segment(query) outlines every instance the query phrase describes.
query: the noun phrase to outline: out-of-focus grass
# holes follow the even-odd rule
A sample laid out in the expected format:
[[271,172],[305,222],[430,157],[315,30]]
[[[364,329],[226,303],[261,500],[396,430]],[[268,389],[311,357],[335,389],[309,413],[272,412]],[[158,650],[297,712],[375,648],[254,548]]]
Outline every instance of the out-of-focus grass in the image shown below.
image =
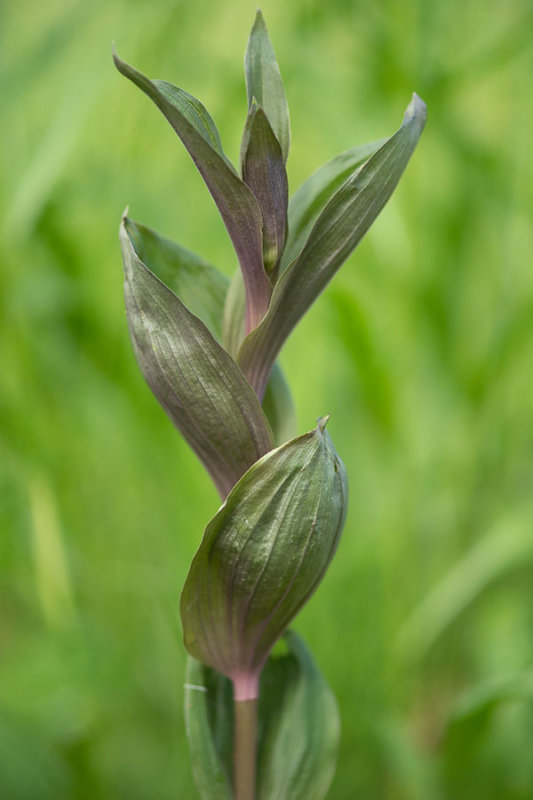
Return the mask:
[[[331,800],[477,800],[525,800],[533,795],[533,500],[533,270],[531,120],[533,6],[526,0],[496,3],[473,2],[264,0],[263,6],[284,74],[292,112],[293,149],[289,164],[293,190],[317,165],[344,148],[393,132],[414,89],[430,106],[427,130],[396,195],[366,239],[293,336],[282,357],[295,393],[302,432],[324,413],[331,413],[330,430],[352,479],[350,512],[340,552],[324,584],[297,622],[340,700],[344,735]],[[1,272],[0,615],[0,796],[9,800],[146,800],[195,797],[181,717],[184,659],[178,616],[178,595],[203,527],[218,505],[208,479],[144,386],[131,353],[123,311],[117,225],[126,202],[133,216],[205,255],[229,274],[235,265],[223,226],[187,155],[155,108],[112,70],[109,45],[149,74],[172,80],[203,99],[217,121],[228,153],[235,157],[245,112],[241,59],[256,3],[59,1],[8,3],[2,5],[0,32],[2,116],[0,139]]]

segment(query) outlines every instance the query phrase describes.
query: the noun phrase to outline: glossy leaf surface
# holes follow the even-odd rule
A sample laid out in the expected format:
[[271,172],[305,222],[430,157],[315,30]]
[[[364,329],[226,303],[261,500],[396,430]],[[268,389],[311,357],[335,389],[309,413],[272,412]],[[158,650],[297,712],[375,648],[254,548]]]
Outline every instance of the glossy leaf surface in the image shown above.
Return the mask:
[[[292,631],[288,631],[267,662],[260,679],[260,695],[258,713],[257,800],[323,800],[333,777],[339,737],[339,715],[335,699],[302,639]],[[232,767],[231,756],[233,701],[231,682],[219,673],[189,657],[185,693],[186,724],[195,779],[202,800],[227,800],[232,797],[231,780]]]
[[225,275],[191,251],[168,239],[159,235],[149,228],[126,217],[123,222],[136,253],[142,262],[179,297],[188,310],[201,319],[217,340],[221,341],[223,312],[229,281]]
[[182,594],[181,609],[185,644],[191,655],[233,679],[236,685],[242,680],[255,681],[274,643],[319,584],[336,549],[344,523],[347,493],[345,470],[325,429],[323,419],[316,429],[274,450],[251,467],[234,488],[217,514],[207,527],[200,547],[194,559]]
[[251,107],[253,97],[264,110],[274,133],[280,145],[284,160],[287,160],[290,144],[289,110],[281,76],[275,55],[261,11],[258,10],[250,35],[245,56],[245,68],[248,102]]
[[187,309],[180,299],[149,270],[137,255],[124,222],[121,226],[121,242],[125,273],[125,296],[129,328],[137,359],[144,376],[158,400],[207,468],[222,497],[226,495],[246,470],[273,446],[269,425],[253,391],[228,353],[218,344],[205,325]]
[[265,269],[274,283],[279,262],[285,244],[287,229],[288,184],[286,171],[281,149],[264,112],[254,101],[250,108],[243,137],[241,156],[243,181],[249,186],[257,200],[262,213],[263,225],[263,258]]
[[251,330],[258,324],[266,312],[271,292],[271,286],[263,267],[262,246],[262,221],[260,209],[252,192],[239,177],[223,153],[218,133],[210,116],[200,102],[182,90],[166,82],[149,79],[114,55],[114,60],[118,70],[140,88],[160,109],[185,145],[206,183],[221,214],[237,254],[245,283],[247,304],[247,329]]
[[300,253],[311,230],[318,217],[335,192],[346,179],[384,144],[385,140],[381,140],[352,148],[340,154],[315,171],[300,187],[290,199],[288,209],[288,222],[289,232],[279,271],[284,270]]
[[314,225],[301,253],[285,271],[276,284],[268,313],[261,325],[246,338],[239,353],[239,361],[250,382],[261,398],[274,361],[287,336],[362,238],[391,195],[405,168],[422,132],[426,117],[426,107],[422,100],[414,94],[401,127],[367,162],[342,184],[322,212]]

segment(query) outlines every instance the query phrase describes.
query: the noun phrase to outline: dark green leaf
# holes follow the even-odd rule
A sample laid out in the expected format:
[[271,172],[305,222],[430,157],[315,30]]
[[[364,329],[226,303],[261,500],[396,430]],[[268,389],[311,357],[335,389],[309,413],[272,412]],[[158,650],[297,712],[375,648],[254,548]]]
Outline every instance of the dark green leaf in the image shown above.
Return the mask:
[[125,217],[124,222],[128,235],[139,258],[150,270],[178,296],[186,307],[206,325],[217,340],[221,340],[223,311],[229,284],[228,278],[211,265],[192,252],[141,224]]
[[290,199],[288,209],[288,236],[280,266],[281,273],[300,253],[311,230],[318,217],[335,192],[346,179],[384,144],[385,139],[355,147],[340,154],[314,172],[302,185]]
[[[280,643],[269,658],[261,676],[258,715],[257,800],[323,800],[334,774],[339,735],[339,716],[335,699],[302,639],[289,630]],[[231,786],[232,762],[231,751],[232,739],[233,695],[231,682],[219,673],[189,657],[185,693],[186,723],[194,775],[202,800],[227,800],[233,797]]]
[[277,274],[277,268],[285,244],[287,229],[288,184],[286,171],[281,149],[262,108],[253,101],[250,109],[245,128],[241,150],[242,172],[244,182],[249,186],[257,200],[261,210],[263,222],[263,259],[265,268],[274,284]]
[[290,144],[289,110],[280,72],[264,20],[259,9],[251,31],[245,57],[245,67],[248,101],[250,107],[253,97],[264,110],[274,133],[281,147],[284,161],[287,160]]
[[415,94],[405,114],[401,128],[359,169],[339,188],[320,215],[311,232],[301,253],[285,271],[276,284],[268,313],[260,326],[245,338],[239,354],[239,361],[249,381],[261,397],[274,362],[288,334],[318,296],[337,270],[357,245],[391,195],[405,168],[422,132],[426,117],[426,105]]
[[247,469],[273,446],[268,423],[253,391],[232,358],[216,341],[205,326],[143,263],[136,253],[127,230],[127,223],[123,221],[120,234],[125,273],[125,295],[129,328],[138,362],[147,381],[158,400],[207,468],[223,498]]
[[243,699],[240,686],[252,687],[273,645],[294,616],[318,586],[336,549],[344,521],[347,490],[344,468],[321,421],[317,429],[293,440],[270,453],[252,466],[236,485],[217,514],[207,527],[200,547],[194,559],[182,594],[181,609],[185,644],[190,654],[233,679],[238,699]]
[[242,271],[246,290],[247,314],[246,318],[247,330],[251,330],[260,322],[267,310],[271,292],[271,284],[264,270],[262,255],[262,223],[261,212],[252,192],[239,177],[222,152],[218,133],[211,118],[200,102],[178,88],[164,81],[152,81],[124,62],[115,53],[114,60],[118,70],[148,95],[163,113],[185,145],[206,183],[218,207],[236,251]]

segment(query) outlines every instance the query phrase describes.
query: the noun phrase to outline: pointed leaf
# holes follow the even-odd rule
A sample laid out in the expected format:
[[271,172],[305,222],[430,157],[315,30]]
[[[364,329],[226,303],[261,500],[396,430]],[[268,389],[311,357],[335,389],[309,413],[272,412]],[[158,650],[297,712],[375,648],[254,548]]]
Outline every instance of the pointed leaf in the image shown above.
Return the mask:
[[[258,712],[257,785],[257,800],[323,800],[334,774],[339,735],[339,715],[335,699],[302,639],[292,631],[287,631],[283,639],[270,656],[261,676]],[[202,800],[227,800],[231,799],[233,690],[230,680],[189,656],[185,692],[186,725],[194,775]]]
[[126,217],[124,222],[128,235],[139,258],[150,270],[178,296],[186,307],[206,325],[217,340],[221,340],[223,312],[229,281],[227,277],[194,253],[174,242],[159,235],[149,228]]
[[286,171],[281,149],[264,112],[254,101],[251,105],[244,132],[241,155],[243,180],[249,186],[257,200],[262,213],[263,225],[263,260],[265,268],[274,284],[279,262],[285,244],[287,229],[288,184]]
[[250,107],[253,97],[264,110],[274,133],[281,147],[284,161],[287,160],[290,144],[289,110],[281,76],[274,52],[263,17],[259,9],[250,35],[245,56],[245,67],[248,101]]
[[143,263],[135,251],[127,230],[127,222],[122,222],[120,234],[125,273],[125,295],[129,328],[139,366],[156,397],[206,467],[223,498],[247,469],[273,446],[267,420],[252,389],[231,357],[216,341],[205,326]]
[[288,209],[288,236],[280,266],[280,272],[284,271],[299,254],[316,220],[335,192],[346,179],[384,144],[386,139],[377,141],[352,148],[340,154],[314,172],[302,185],[290,199]]
[[263,267],[262,254],[262,221],[260,209],[251,191],[238,176],[222,152],[218,133],[210,116],[200,102],[182,90],[164,81],[150,80],[114,55],[114,60],[118,70],[140,88],[160,109],[185,145],[206,183],[220,212],[236,251],[245,282],[247,303],[247,330],[253,330],[267,311],[271,291],[271,286]]
[[415,95],[406,112],[402,126],[376,153],[339,188],[320,215],[313,228],[300,255],[285,271],[276,284],[268,313],[259,327],[246,337],[241,348],[238,359],[248,379],[261,398],[270,372],[280,349],[291,330],[315,300],[334,274],[360,241],[391,195],[405,168],[422,132],[426,117],[426,108],[421,99]]
[[234,488],[217,514],[207,527],[200,547],[193,561],[181,598],[181,610],[185,644],[191,655],[233,679],[237,700],[247,700],[257,690],[257,677],[274,643],[319,584],[336,549],[344,522],[347,490],[344,467],[338,457],[322,420],[317,429],[293,440],[268,454],[251,467]]

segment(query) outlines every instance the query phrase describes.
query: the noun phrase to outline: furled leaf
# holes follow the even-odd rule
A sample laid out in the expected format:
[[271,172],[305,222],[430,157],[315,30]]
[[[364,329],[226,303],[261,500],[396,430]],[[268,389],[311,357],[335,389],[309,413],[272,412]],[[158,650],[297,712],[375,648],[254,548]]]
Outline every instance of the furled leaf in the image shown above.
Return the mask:
[[[335,699],[302,639],[292,631],[287,631],[280,645],[269,658],[261,676],[258,712],[257,800],[322,800],[325,796],[334,772],[339,737],[339,716]],[[230,680],[214,670],[189,657],[185,690],[185,714],[194,776],[202,800],[227,800],[233,797],[231,787],[232,762],[231,753],[232,736],[233,694]]]
[[252,687],[273,645],[294,616],[318,586],[336,549],[344,522],[347,490],[344,466],[338,457],[322,420],[316,429],[274,450],[251,467],[234,488],[217,514],[207,527],[200,547],[193,561],[181,598],[181,610],[185,644],[191,655],[230,677],[235,683],[237,699],[247,699],[240,695],[240,685]]
[[188,310],[201,319],[217,340],[221,340],[223,312],[229,281],[227,277],[194,253],[174,242],[159,235],[149,228],[126,217],[124,223],[127,233],[140,260],[164,283],[179,297]]
[[245,338],[238,359],[248,379],[261,398],[270,372],[280,349],[291,330],[311,305],[341,265],[357,245],[391,195],[405,168],[422,132],[426,117],[426,106],[416,94],[407,109],[402,126],[367,162],[342,184],[319,216],[300,254],[284,272],[276,284],[268,313],[259,327]]
[[279,363],[276,362],[269,378],[262,404],[263,409],[270,424],[273,433],[275,445],[279,446],[296,436],[298,430],[296,412],[290,389]]
[[253,391],[232,358],[216,341],[206,327],[141,261],[128,234],[127,223],[123,220],[120,233],[125,273],[125,296],[129,328],[138,363],[155,396],[204,464],[223,498],[247,469],[259,458],[270,450],[273,444],[268,423]]
[[301,186],[290,199],[288,209],[288,236],[280,266],[280,272],[284,271],[299,254],[316,220],[335,192],[346,179],[384,144],[386,139],[377,141],[352,148],[340,154],[315,171]]
[[166,82],[157,80],[152,81],[124,62],[115,53],[114,60],[118,70],[140,88],[160,109],[181,139],[193,159],[217,205],[237,253],[246,289],[247,316],[246,320],[247,330],[252,330],[260,322],[267,310],[271,292],[271,285],[263,267],[262,250],[262,221],[260,209],[252,192],[239,177],[223,153],[218,133],[210,116],[200,102],[182,90]]
[[250,108],[244,132],[241,151],[242,173],[244,182],[249,186],[257,200],[261,210],[263,222],[263,259],[265,268],[274,284],[279,260],[285,244],[287,229],[288,184],[285,166],[280,146],[262,108],[254,101]]
[[248,101],[250,107],[253,97],[264,110],[274,133],[281,147],[284,161],[287,160],[290,144],[289,110],[281,76],[274,52],[263,17],[259,9],[251,31],[245,56],[245,67]]

